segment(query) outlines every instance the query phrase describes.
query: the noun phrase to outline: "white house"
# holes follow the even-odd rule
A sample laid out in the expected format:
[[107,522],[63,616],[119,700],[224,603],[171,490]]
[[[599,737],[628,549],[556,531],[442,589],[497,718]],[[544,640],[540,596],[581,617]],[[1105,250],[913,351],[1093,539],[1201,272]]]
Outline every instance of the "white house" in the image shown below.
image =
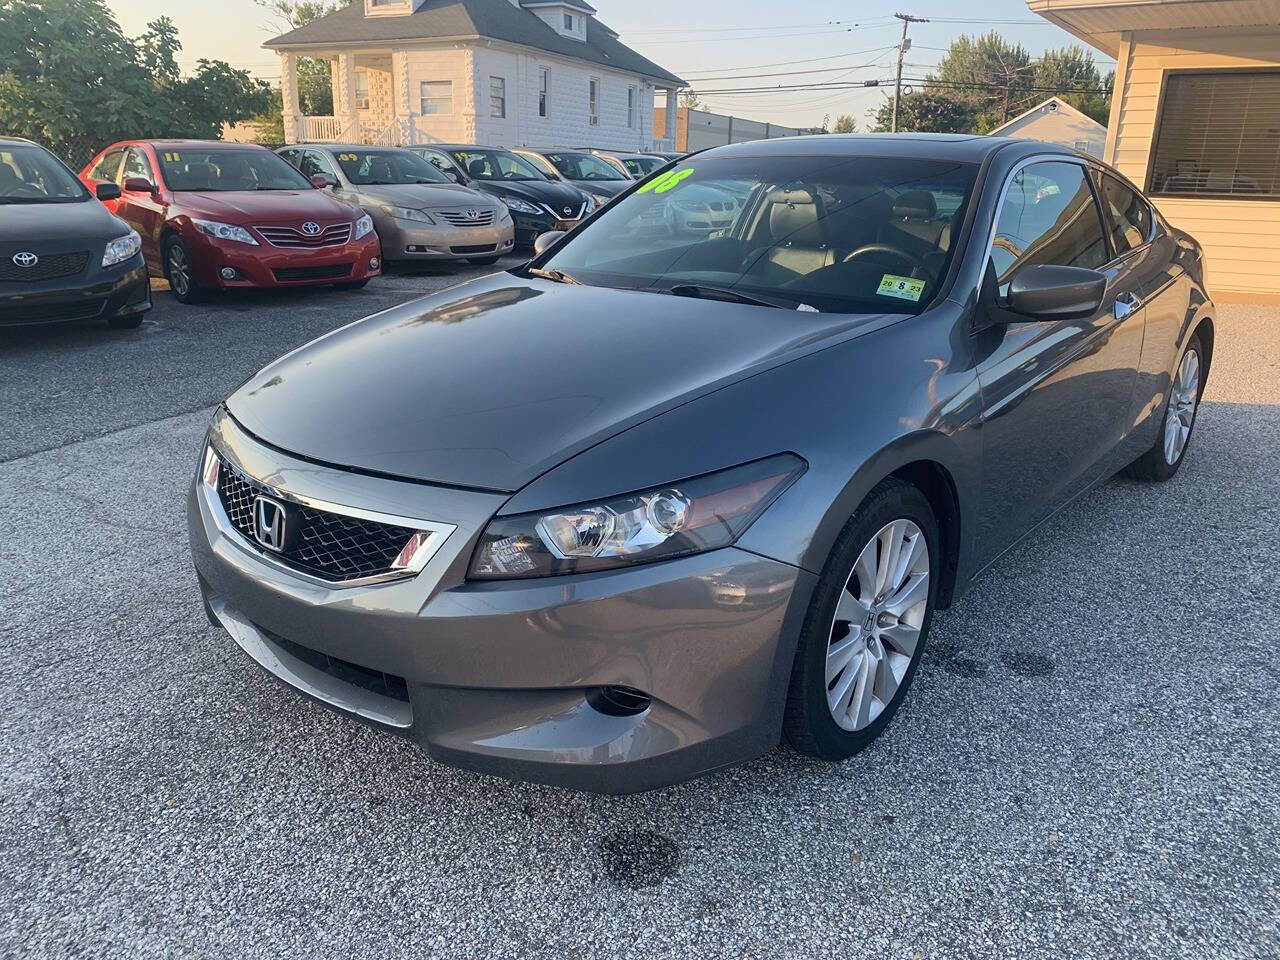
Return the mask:
[[[685,82],[623,44],[584,0],[357,0],[336,12],[265,43],[280,54],[285,137],[288,142],[355,142],[393,144],[448,142],[511,146],[585,145],[613,149],[674,149],[677,94]],[[300,55],[332,61],[334,116],[301,116],[297,85],[297,59]],[[664,137],[654,137],[654,103],[657,92],[665,92],[670,120]]]
[[1107,136],[1107,128],[1059,98],[1054,96],[990,131],[990,135],[1039,140],[1069,147],[1102,159]]

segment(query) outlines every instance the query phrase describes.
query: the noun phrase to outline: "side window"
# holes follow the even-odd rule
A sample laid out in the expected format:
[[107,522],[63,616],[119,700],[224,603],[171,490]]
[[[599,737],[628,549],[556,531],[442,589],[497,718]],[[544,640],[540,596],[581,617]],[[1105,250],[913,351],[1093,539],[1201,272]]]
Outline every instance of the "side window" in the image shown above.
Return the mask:
[[1017,172],[1010,182],[1003,200],[992,248],[992,257],[1001,296],[1005,294],[1011,277],[1024,266],[1047,264],[1097,268],[1107,262],[1108,254],[1098,209],[1083,166],[1073,163],[1048,161],[1028,165]]
[[89,172],[89,179],[104,181],[117,182],[125,152],[125,148],[117,148],[106,153]]
[[279,152],[280,157],[295,167],[298,167],[300,162],[299,155],[301,151],[294,148],[289,148]]
[[434,152],[428,152],[423,155],[425,159],[443,172],[448,172],[455,169],[454,165],[446,158]]
[[1151,237],[1152,215],[1150,207],[1139,195],[1112,176],[1103,174],[1101,178],[1101,193],[1105,219],[1111,236],[1116,255],[1121,255],[1145,243]]
[[142,149],[134,147],[128,150],[122,173],[122,180],[135,177],[145,179],[154,186],[156,181],[149,161]]
[[299,170],[308,177],[319,175],[337,179],[336,175],[328,161],[320,152],[312,150],[307,150],[302,153]]

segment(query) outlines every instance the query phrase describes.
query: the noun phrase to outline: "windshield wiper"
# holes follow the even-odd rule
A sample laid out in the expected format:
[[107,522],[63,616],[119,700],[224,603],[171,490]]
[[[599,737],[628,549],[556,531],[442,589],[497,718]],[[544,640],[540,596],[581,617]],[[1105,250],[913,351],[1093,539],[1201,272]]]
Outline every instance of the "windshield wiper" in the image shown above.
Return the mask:
[[775,300],[752,296],[727,288],[698,284],[680,284],[667,289],[663,292],[676,296],[701,299],[707,299],[792,310],[794,306]]
[[557,269],[529,268],[527,271],[530,275],[560,283],[574,285],[582,285],[581,281],[569,274]]

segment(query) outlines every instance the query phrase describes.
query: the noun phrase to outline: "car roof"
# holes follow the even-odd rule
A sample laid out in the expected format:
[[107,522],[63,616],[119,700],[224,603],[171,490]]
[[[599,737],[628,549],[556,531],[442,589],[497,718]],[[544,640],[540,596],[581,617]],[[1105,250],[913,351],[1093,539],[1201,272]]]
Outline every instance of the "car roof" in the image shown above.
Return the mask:
[[133,139],[120,141],[112,146],[146,144],[158,149],[191,149],[195,148],[204,149],[268,149],[258,144],[250,143],[237,143],[218,140],[196,139]]
[[1021,139],[975,135],[905,133],[896,134],[814,135],[755,141],[718,147],[702,152],[701,156],[731,157],[736,156],[803,156],[807,155],[895,157],[962,161],[977,164],[1001,149],[1012,148],[1027,154],[1050,153],[1074,155],[1074,151],[1057,145]]
[[4,135],[0,135],[0,142],[23,144],[38,146],[35,142],[26,138]]
[[433,143],[427,144],[415,145],[419,148],[426,149],[432,149],[444,151],[465,150],[490,150],[504,152],[514,152],[511,148],[490,146],[475,144],[454,144]]
[[[368,144],[298,143],[284,146],[278,149],[315,149],[328,151],[353,150],[408,151],[410,148],[394,146]],[[421,145],[425,146],[439,146],[437,145]]]

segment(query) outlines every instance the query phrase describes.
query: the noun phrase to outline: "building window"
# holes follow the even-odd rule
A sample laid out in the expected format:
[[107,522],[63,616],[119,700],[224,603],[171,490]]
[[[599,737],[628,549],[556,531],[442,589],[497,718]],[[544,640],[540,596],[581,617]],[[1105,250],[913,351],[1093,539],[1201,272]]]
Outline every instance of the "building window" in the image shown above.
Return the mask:
[[564,15],[564,28],[570,31],[574,31],[575,27],[574,18],[572,14],[566,13]]
[[505,118],[506,114],[505,109],[505,78],[490,76],[490,116],[494,118]]
[[538,104],[538,117],[545,118],[549,116],[550,70],[547,68],[540,68],[539,72],[540,76],[540,80]]
[[423,81],[420,85],[420,110],[423,115],[444,114],[451,114],[453,110],[453,98],[452,81]]
[[588,112],[590,125],[598,125],[599,120],[598,111],[600,82],[596,77],[589,79],[589,95]]
[[627,127],[630,129],[635,127],[636,114],[636,103],[637,89],[634,87],[628,87],[627,95]]
[[1148,192],[1153,195],[1228,196],[1280,198],[1280,71],[1239,70],[1235,71],[1172,74],[1166,78],[1150,166]]
[[357,109],[364,110],[370,110],[370,103],[369,74],[365,71],[358,71],[355,75],[355,96]]

